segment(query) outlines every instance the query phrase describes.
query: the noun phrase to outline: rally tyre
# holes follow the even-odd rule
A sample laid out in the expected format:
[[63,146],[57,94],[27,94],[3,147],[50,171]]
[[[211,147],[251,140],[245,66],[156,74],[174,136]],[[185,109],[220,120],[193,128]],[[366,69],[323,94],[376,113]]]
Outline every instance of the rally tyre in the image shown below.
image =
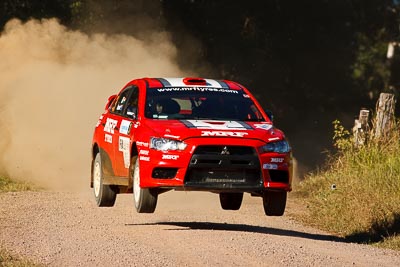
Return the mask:
[[110,207],[114,206],[116,198],[116,192],[112,189],[110,185],[108,185],[104,184],[104,176],[102,167],[102,163],[100,153],[97,153],[94,160],[93,165],[92,176],[93,174],[93,189],[96,202],[97,206],[102,207]]
[[[141,188],[140,185],[140,169],[139,160],[137,159],[136,158],[133,176],[133,190],[135,206],[137,212],[140,213],[153,213],[155,210],[157,203],[158,196],[157,192],[153,189],[145,188]],[[131,162],[133,163],[133,159]]]
[[243,198],[243,193],[225,193],[225,192],[219,194],[220,202],[222,209],[227,210],[239,210],[241,206]]
[[287,196],[287,192],[285,191],[264,191],[263,194],[263,205],[265,213],[268,216],[282,216],[284,213],[286,205]]

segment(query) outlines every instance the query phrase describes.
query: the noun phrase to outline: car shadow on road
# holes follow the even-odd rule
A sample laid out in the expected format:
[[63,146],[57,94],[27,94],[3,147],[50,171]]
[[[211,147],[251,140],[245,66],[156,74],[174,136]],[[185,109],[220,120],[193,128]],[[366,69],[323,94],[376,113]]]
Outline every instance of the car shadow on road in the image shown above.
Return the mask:
[[274,228],[242,224],[214,223],[216,222],[159,222],[155,223],[135,224],[126,224],[130,226],[139,225],[159,225],[176,226],[181,228],[169,228],[164,230],[176,231],[193,230],[229,231],[244,232],[266,234],[282,236],[296,237],[314,240],[323,241],[327,241],[340,242],[347,243],[346,239],[335,236],[326,234],[319,234],[309,233],[292,230]]

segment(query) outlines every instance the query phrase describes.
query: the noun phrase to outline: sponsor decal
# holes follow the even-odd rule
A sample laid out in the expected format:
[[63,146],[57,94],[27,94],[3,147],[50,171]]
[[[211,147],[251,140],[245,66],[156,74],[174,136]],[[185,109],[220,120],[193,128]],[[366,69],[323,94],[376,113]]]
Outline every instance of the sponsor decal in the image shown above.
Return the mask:
[[143,161],[150,161],[150,157],[146,156],[140,156],[139,159]]
[[118,121],[110,118],[107,118],[107,120],[104,127],[104,131],[109,133],[114,134],[114,130],[116,126]]
[[278,165],[277,164],[273,164],[267,163],[265,164],[263,164],[263,169],[267,169],[274,170],[278,169]]
[[130,162],[130,139],[126,137],[119,137],[119,152],[120,150],[123,154],[124,164],[125,168],[129,168]]
[[119,133],[120,131],[120,133],[128,135],[130,132],[132,124],[133,123],[127,120],[122,120],[120,127]]
[[249,133],[245,132],[239,132],[221,131],[202,131],[201,134],[201,136],[208,136],[225,137],[243,137]]
[[193,86],[189,87],[173,87],[159,88],[155,89],[159,92],[180,92],[184,91],[189,92],[217,92],[222,93],[239,94],[239,91],[237,90],[227,89],[211,87],[202,87]]
[[282,163],[284,160],[284,158],[271,158],[271,163]]
[[181,122],[183,123],[189,128],[207,129],[214,130],[252,130],[252,127],[251,127],[247,124],[243,122],[235,121],[217,121],[211,120],[213,121],[199,120],[182,120]]
[[149,150],[140,150],[139,155],[147,155],[145,156],[149,155]]
[[138,141],[136,143],[137,146],[149,147],[149,143],[148,142],[144,142]]
[[129,150],[130,141],[129,138],[125,137],[119,137],[119,151],[122,151]]
[[243,94],[243,97],[245,98],[249,98],[251,97],[247,94]]
[[268,124],[254,124],[254,127],[257,129],[270,130],[273,126],[274,125]]
[[176,160],[179,159],[179,155],[170,155],[164,154],[163,156],[162,154],[162,159]]
[[105,134],[105,138],[104,141],[108,143],[112,143],[113,137],[112,139],[112,135],[108,134]]

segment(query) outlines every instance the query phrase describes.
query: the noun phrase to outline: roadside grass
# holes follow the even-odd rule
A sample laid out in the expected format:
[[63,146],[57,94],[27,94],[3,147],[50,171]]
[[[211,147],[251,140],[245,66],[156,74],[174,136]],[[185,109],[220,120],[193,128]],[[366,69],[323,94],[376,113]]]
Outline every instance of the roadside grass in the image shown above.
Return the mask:
[[338,153],[330,158],[325,168],[309,175],[297,187],[295,194],[303,199],[308,211],[301,219],[307,223],[337,234],[352,242],[372,244],[376,246],[400,250],[400,137],[397,129],[391,138],[383,141],[371,141],[365,146],[357,148],[352,145],[352,140],[350,134],[336,134],[335,145],[338,149]]
[[21,257],[14,257],[16,256],[10,254],[7,250],[1,249],[0,250],[0,266],[5,267],[34,267],[41,266]]
[[36,190],[37,188],[32,184],[26,182],[13,180],[5,176],[1,176],[0,174],[0,192],[14,192],[21,191]]
[[379,242],[375,244],[375,246],[383,248],[386,248],[395,250],[399,250],[400,246],[400,237],[398,234],[397,236],[389,237],[385,238],[384,240]]

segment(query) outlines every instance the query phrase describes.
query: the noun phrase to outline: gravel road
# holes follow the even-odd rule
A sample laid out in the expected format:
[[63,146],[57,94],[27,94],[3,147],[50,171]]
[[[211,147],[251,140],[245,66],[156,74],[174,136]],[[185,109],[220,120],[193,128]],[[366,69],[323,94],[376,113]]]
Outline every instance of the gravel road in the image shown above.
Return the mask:
[[209,193],[191,192],[169,192],[159,196],[159,204],[154,214],[137,214],[134,210],[132,194],[119,195],[114,208],[97,208],[90,190],[78,193],[66,192],[24,192],[0,194],[0,246],[12,252],[29,258],[36,262],[51,266],[351,266],[400,266],[400,253],[395,251],[379,249],[364,245],[347,243],[326,233],[300,225],[289,216],[299,208],[290,197],[286,214],[281,217],[266,217],[263,212],[261,199],[245,195],[242,207],[239,211],[225,211],[220,208],[218,195]]

